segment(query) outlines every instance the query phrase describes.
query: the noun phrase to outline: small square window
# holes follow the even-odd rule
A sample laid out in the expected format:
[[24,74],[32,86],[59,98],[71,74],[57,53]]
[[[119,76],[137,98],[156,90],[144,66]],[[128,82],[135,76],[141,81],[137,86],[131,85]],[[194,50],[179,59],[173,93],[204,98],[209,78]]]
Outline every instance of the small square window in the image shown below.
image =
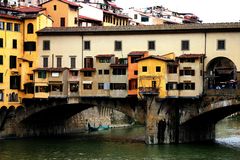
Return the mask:
[[12,43],[13,47],[12,45],[13,49],[17,49],[17,40],[15,39],[13,39],[13,45]]
[[0,38],[0,48],[3,48],[3,38]]
[[161,72],[161,67],[160,66],[156,66],[156,72]]
[[181,43],[181,50],[189,50],[189,40],[182,40]]
[[57,6],[55,4],[54,6],[54,11],[56,11],[57,10]]
[[225,50],[225,40],[218,40],[217,43],[217,49],[220,50]]
[[109,75],[109,70],[104,70],[104,74],[106,75]]
[[3,57],[4,56],[0,55],[0,65],[3,65]]
[[70,71],[72,72],[72,76],[78,76],[78,71]]
[[33,62],[29,62],[29,66],[30,68],[33,67]]
[[134,75],[138,75],[138,71],[136,70],[134,70]]
[[147,66],[143,66],[142,68],[142,72],[147,72]]
[[90,41],[84,41],[84,50],[90,50]]
[[50,41],[48,40],[43,40],[43,50],[50,50]]
[[155,41],[148,41],[148,50],[155,50]]
[[98,83],[98,89],[104,89],[104,83]]
[[12,31],[12,25],[14,24],[10,23],[7,23],[7,29],[8,31]]
[[98,70],[98,74],[101,75],[102,75],[102,70]]
[[122,41],[115,41],[115,51],[121,51],[122,49]]
[[33,74],[30,74],[29,76],[29,80],[33,80]]

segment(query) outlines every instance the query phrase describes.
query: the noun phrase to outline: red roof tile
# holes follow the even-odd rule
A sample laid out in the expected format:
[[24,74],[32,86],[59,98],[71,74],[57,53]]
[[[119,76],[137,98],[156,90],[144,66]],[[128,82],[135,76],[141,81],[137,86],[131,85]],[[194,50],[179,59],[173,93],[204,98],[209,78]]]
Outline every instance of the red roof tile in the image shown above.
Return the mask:
[[173,59],[169,59],[161,56],[149,55],[151,56],[144,57],[136,60],[139,61],[147,59],[156,59],[164,61],[175,61]]
[[115,8],[119,9],[123,9],[122,8],[118,6],[113,2],[108,1],[108,4]]
[[184,54],[182,55],[181,55],[177,58],[196,58],[205,57],[205,54]]
[[6,14],[0,14],[0,18],[13,19],[21,19],[19,17]]
[[148,51],[133,51],[129,53],[128,56],[141,56],[145,54],[146,53],[148,53]]
[[110,58],[114,56],[114,54],[100,54],[95,56],[97,58]]
[[[60,1],[69,5],[69,6],[76,7],[80,7],[80,5],[76,3],[68,1],[69,0],[58,0]],[[40,6],[42,6],[42,5],[47,3],[51,1],[52,0],[48,0],[48,1],[41,3]]]
[[68,1],[69,0],[59,0],[70,5],[71,6],[76,7],[80,7],[80,5],[76,3]]
[[80,15],[79,16],[80,19],[84,19],[94,21],[102,22],[103,21],[99,20],[89,17]]
[[37,13],[41,11],[46,10],[44,8],[32,6],[29,7],[25,6],[21,6],[15,9],[18,11],[24,13],[34,13],[32,12]]

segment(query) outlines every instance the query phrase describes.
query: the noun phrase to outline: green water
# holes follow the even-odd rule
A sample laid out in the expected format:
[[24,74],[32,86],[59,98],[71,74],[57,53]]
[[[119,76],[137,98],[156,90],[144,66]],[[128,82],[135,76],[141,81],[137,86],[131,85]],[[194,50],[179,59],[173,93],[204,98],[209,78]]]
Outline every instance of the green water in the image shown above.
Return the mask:
[[0,140],[0,160],[79,160],[89,159],[102,160],[122,159],[131,160],[139,159],[168,160],[196,160],[200,159],[215,160],[240,160],[240,122],[230,120],[232,121],[224,121],[217,125],[217,138],[215,144],[190,144],[168,145],[157,145],[149,146],[144,144],[143,141],[144,127],[139,127],[120,129],[114,129],[106,131],[97,132],[85,135],[81,134],[62,138],[26,139],[10,140]]

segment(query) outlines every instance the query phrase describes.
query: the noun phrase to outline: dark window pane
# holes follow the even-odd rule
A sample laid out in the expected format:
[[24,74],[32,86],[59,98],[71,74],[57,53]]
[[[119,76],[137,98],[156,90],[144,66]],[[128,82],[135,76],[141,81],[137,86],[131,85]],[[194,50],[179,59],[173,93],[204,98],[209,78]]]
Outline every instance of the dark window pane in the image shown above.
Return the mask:
[[24,51],[36,51],[36,42],[30,41],[28,42],[24,42]]

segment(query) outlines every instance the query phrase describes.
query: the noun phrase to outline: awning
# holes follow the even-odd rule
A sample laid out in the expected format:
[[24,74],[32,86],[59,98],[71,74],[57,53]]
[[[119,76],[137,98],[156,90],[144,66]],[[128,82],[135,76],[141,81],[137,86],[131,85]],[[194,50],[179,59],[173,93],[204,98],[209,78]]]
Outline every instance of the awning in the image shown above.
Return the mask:
[[92,81],[83,81],[83,84],[92,84]]

